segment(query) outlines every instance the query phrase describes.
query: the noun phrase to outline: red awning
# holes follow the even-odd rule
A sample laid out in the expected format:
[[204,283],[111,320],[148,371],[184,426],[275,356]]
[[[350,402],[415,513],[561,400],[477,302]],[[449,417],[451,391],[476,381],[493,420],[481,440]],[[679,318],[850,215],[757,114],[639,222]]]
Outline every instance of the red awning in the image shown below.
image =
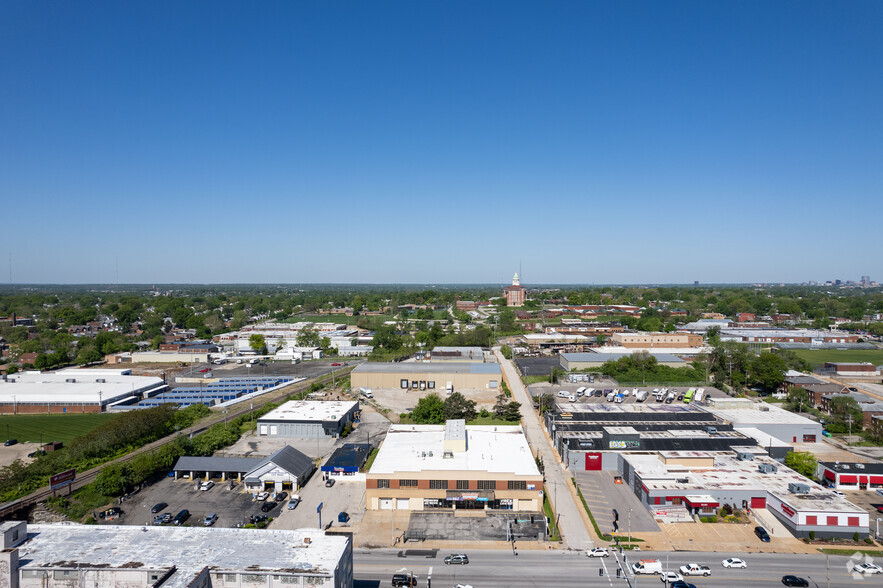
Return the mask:
[[857,476],[853,475],[840,475],[839,482],[842,484],[857,484],[858,482]]
[[834,481],[835,479],[835,474],[831,471],[826,469],[824,473],[824,476],[826,479]]
[[883,476],[879,476],[871,475],[870,478],[870,483],[873,484],[883,484]]

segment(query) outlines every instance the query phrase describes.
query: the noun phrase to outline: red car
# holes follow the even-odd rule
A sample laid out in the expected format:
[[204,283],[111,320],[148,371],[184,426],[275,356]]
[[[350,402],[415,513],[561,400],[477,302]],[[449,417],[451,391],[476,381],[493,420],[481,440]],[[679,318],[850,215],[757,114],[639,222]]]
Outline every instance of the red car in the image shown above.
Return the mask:
[[332,366],[341,366],[344,364],[337,362],[335,362],[330,365]]
[[209,368],[204,368],[198,371],[201,373],[207,373],[209,370]]

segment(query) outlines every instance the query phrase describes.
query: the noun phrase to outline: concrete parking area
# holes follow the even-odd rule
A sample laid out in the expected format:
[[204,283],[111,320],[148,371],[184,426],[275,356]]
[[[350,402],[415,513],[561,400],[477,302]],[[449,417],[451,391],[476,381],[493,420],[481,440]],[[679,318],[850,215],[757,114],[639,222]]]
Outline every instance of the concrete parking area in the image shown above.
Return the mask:
[[[374,402],[378,405],[389,409],[396,414],[407,412],[416,406],[419,399],[434,393],[445,399],[446,395],[444,389],[426,390],[410,390],[373,388]],[[496,402],[496,397],[502,393],[502,389],[464,389],[455,390],[470,400],[475,401],[478,410],[483,408],[492,409]]]
[[[321,472],[317,472],[306,485],[297,492],[302,501],[294,510],[287,510],[287,504],[282,504],[280,510],[275,514],[279,517],[271,523],[271,529],[296,529],[306,527],[316,528],[321,523],[317,509],[322,504],[321,524],[323,528],[333,527],[355,530],[364,516],[365,508],[365,483],[363,479],[355,480],[339,480],[331,487],[326,487]],[[338,516],[342,512],[349,513],[350,519],[347,523],[339,523]]]
[[123,509],[124,515],[111,521],[98,519],[99,524],[142,525],[151,525],[155,515],[150,512],[152,507],[161,502],[169,505],[160,512],[176,515],[183,508],[190,511],[190,518],[186,521],[185,526],[201,526],[204,518],[210,513],[217,513],[218,519],[214,526],[223,527],[233,527],[247,523],[251,515],[264,515],[279,516],[278,508],[268,513],[262,513],[260,509],[262,503],[253,501],[251,496],[244,493],[244,486],[240,483],[230,489],[229,483],[216,483],[214,487],[207,491],[195,490],[196,482],[182,479],[165,478],[145,488],[117,507]]
[[[615,530],[620,535],[626,535],[629,529],[633,532],[655,532],[661,530],[650,513],[628,486],[614,483],[615,472],[605,471],[574,471],[574,478],[602,533],[610,533]],[[618,514],[618,521],[615,521],[614,508]]]
[[869,512],[870,530],[871,536],[879,538],[882,536],[876,532],[883,533],[883,497],[875,491],[859,490],[842,490],[848,500],[857,506]]
[[[603,395],[582,396],[577,398],[576,403],[583,404],[614,403],[606,399],[605,391],[618,391],[623,393],[628,392],[622,399],[622,404],[632,404],[637,403],[635,392],[645,390],[648,394],[643,404],[660,404],[652,394],[653,390],[662,388],[657,386],[621,387],[612,380],[596,378],[595,383],[557,384],[553,385],[540,383],[529,386],[531,396],[536,397],[543,394],[551,394],[559,404],[571,404],[571,400],[557,396],[559,391],[564,391],[570,394],[576,394],[576,390],[581,387],[591,388],[595,391],[601,390]],[[699,387],[677,386],[679,387],[664,387],[670,392],[675,392],[675,399],[670,403],[675,404],[684,404],[683,399],[678,401],[678,397],[686,393],[690,388],[698,389]],[[725,393],[713,387],[705,387],[704,398],[713,397],[725,397]],[[699,405],[705,405],[704,399]]]

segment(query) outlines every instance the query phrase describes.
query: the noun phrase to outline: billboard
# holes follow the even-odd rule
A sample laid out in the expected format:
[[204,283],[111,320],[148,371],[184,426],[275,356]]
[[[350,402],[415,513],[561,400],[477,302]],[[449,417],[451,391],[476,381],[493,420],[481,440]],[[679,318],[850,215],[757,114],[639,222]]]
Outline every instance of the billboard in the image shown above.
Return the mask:
[[57,474],[50,477],[50,490],[54,490],[72,484],[76,476],[76,469],[71,469]]

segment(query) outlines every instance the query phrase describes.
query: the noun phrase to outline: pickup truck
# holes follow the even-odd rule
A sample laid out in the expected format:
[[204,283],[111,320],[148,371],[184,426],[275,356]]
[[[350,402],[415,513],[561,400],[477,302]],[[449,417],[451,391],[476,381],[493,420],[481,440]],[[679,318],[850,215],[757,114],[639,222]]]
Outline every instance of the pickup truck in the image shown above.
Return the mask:
[[684,565],[679,568],[680,573],[684,576],[709,576],[711,573],[710,567],[705,565],[701,565],[696,563],[689,563]]

